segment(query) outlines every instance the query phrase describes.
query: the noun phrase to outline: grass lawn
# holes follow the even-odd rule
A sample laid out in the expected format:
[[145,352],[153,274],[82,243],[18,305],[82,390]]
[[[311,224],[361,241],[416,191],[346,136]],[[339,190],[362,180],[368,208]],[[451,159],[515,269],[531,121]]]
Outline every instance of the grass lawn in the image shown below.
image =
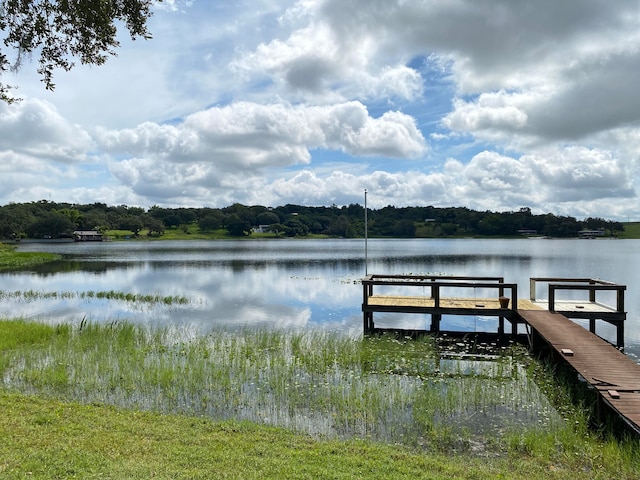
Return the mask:
[[625,239],[636,239],[640,238],[640,222],[627,222],[629,223],[624,223],[625,231],[618,234],[618,238]]
[[[114,240],[131,240],[135,239],[144,240],[215,240],[262,239],[291,238],[295,237],[287,237],[281,234],[277,235],[273,233],[253,233],[249,236],[239,237],[230,235],[227,230],[222,229],[204,232],[200,230],[196,224],[191,224],[185,229],[176,227],[168,228],[161,236],[148,236],[148,230],[144,230],[140,231],[138,237],[134,237],[133,232],[126,230],[108,230],[104,232],[106,236]],[[328,235],[318,235],[312,234],[305,237],[305,239],[314,238],[328,238]]]
[[215,422],[208,419],[125,410],[99,405],[83,405],[8,393],[0,393],[0,438],[0,477],[8,479],[32,478],[37,479],[79,478],[124,479],[321,479],[525,479],[529,480],[573,478],[590,479],[604,478],[635,479],[640,471],[629,471],[614,463],[603,465],[602,460],[615,460],[610,448],[595,444],[591,445],[593,457],[590,462],[572,452],[549,454],[513,453],[499,457],[479,457],[418,452],[396,446],[360,441],[320,441],[280,429],[235,422]]
[[536,478],[530,474],[544,475],[556,468],[534,459],[491,460],[468,458],[453,459],[438,455],[425,455],[386,445],[379,445],[356,441],[318,441],[283,430],[245,423],[226,422],[218,423],[205,419],[121,410],[98,405],[79,405],[32,397],[2,393],[0,397],[0,434],[3,440],[0,446],[0,478],[27,478],[192,479],[199,478],[268,479],[307,478],[311,479],[370,478],[434,478]]

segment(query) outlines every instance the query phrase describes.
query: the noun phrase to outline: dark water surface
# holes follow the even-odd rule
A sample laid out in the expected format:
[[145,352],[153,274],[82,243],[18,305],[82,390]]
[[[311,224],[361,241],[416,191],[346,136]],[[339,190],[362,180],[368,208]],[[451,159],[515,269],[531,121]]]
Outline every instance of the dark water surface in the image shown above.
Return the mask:
[[[85,318],[96,322],[122,320],[153,324],[208,328],[213,325],[294,328],[314,326],[358,335],[362,328],[362,288],[358,281],[365,273],[364,240],[277,240],[200,241],[139,241],[92,243],[21,243],[19,251],[45,251],[63,254],[65,260],[27,272],[8,272],[0,274],[0,316],[25,317],[54,322],[63,321],[78,322]],[[503,276],[507,282],[517,283],[521,299],[529,296],[529,277],[581,277],[598,278],[627,285],[625,306],[628,312],[626,331],[626,352],[636,359],[640,352],[640,240],[575,240],[531,239],[513,240],[437,239],[387,240],[369,239],[367,251],[369,273],[400,273],[484,276]],[[187,303],[139,302],[90,298],[86,293],[106,291],[185,298]],[[495,330],[494,319],[458,317],[443,320],[442,329]],[[427,324],[426,316],[412,315],[399,319],[407,329]],[[597,332],[609,339],[615,338],[614,328],[603,324]],[[26,296],[15,292],[32,292]],[[537,296],[546,296],[544,289]]]

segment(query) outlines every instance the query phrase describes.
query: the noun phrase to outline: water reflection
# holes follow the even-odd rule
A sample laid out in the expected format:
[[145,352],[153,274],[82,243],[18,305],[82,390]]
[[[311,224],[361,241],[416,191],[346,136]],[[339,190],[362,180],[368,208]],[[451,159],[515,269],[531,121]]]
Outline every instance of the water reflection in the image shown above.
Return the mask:
[[[54,321],[75,321],[86,317],[96,321],[126,319],[138,322],[209,327],[213,325],[247,325],[300,327],[313,326],[359,333],[362,327],[361,311],[362,291],[357,281],[364,273],[364,240],[279,240],[157,242],[118,242],[67,244],[24,243],[18,248],[23,251],[49,251],[62,254],[65,260],[36,268],[32,271],[0,274],[0,290],[13,292],[30,290],[52,292],[119,291],[133,293],[184,296],[190,300],[187,305],[136,305],[129,302],[50,299],[27,301],[23,299],[4,299],[0,305],[0,315],[34,317]],[[506,281],[518,284],[520,298],[529,296],[529,277],[583,277],[600,278],[627,285],[627,353],[638,354],[640,342],[640,296],[635,295],[639,287],[636,273],[640,268],[640,242],[631,240],[545,240],[539,239],[505,240],[374,240],[368,242],[368,272],[373,273],[422,273],[479,276],[503,276]],[[451,318],[451,329],[494,329],[495,319]],[[416,315],[393,320],[409,325],[426,323],[424,316]],[[614,336],[615,332],[604,325],[600,334]]]

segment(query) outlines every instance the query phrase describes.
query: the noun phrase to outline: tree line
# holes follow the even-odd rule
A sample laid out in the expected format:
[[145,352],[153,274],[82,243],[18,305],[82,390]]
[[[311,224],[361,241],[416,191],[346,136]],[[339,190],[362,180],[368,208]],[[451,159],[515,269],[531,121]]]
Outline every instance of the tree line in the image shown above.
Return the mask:
[[[358,204],[344,206],[314,207],[289,204],[277,207],[247,206],[238,203],[222,208],[165,208],[155,205],[147,209],[122,205],[112,207],[102,203],[84,204],[59,203],[42,200],[28,203],[11,203],[0,207],[0,238],[17,240],[23,238],[70,238],[75,230],[128,231],[133,235],[162,236],[169,229],[182,229],[186,232],[196,228],[201,232],[221,231],[225,234],[237,237],[254,235],[258,232],[267,232],[273,236],[303,237],[310,235],[323,235],[348,238],[363,237],[365,232],[364,207]],[[601,231],[604,235],[613,236],[625,229],[622,223],[601,218],[588,218],[581,221],[569,216],[557,216],[551,213],[534,215],[528,207],[506,212],[476,211],[463,207],[404,207],[386,206],[381,209],[367,209],[367,232],[370,237],[427,237],[539,235],[557,237],[575,237],[583,230]]]

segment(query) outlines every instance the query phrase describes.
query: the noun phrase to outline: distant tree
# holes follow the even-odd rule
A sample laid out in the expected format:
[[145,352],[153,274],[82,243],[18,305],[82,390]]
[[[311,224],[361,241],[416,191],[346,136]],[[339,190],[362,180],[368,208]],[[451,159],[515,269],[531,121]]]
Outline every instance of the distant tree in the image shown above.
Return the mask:
[[272,212],[264,212],[257,215],[256,219],[257,225],[269,225],[276,224],[280,222],[278,215]]
[[59,210],[58,209],[58,213],[68,218],[74,225],[76,227],[79,225],[81,217],[81,212],[74,208],[63,208]]
[[587,229],[592,230],[605,229],[608,223],[605,219],[597,217],[596,218],[590,217],[583,221],[583,226]]
[[211,231],[219,229],[222,225],[220,216],[212,213],[209,213],[204,216],[198,220],[198,226],[200,230],[205,231]]
[[149,230],[149,236],[159,236],[164,234],[165,230],[165,226],[163,222],[156,218],[152,217],[146,214],[143,219],[143,223],[145,227]]
[[486,235],[499,235],[503,233],[504,227],[504,221],[501,215],[497,213],[492,213],[487,215],[479,222],[478,227],[479,233]]
[[416,232],[416,228],[414,222],[410,220],[406,219],[402,219],[395,223],[393,230],[395,236],[400,237],[414,237]]
[[284,226],[285,228],[285,234],[292,237],[295,236],[307,236],[309,232],[309,228],[298,219],[293,219],[286,222]]
[[176,227],[180,225],[180,220],[178,216],[174,214],[167,215],[169,216],[164,217],[163,222],[167,228]]
[[451,223],[443,223],[438,226],[440,234],[441,234],[445,236],[451,236],[455,235],[458,231],[459,228],[457,224]]
[[270,225],[270,231],[276,235],[276,237],[285,232],[286,228],[283,224],[277,223]]
[[[53,75],[55,70],[60,69],[67,71],[74,66],[73,60],[77,59],[83,64],[102,65],[110,55],[116,55],[115,49],[120,46],[117,37],[117,24],[124,24],[128,30],[132,39],[141,38],[151,38],[147,28],[147,21],[151,15],[152,0],[102,0],[98,1],[40,0],[0,0],[0,31],[4,37],[0,46],[15,53],[13,60],[0,48],[0,75],[9,71],[16,71],[20,69],[25,59],[30,58],[33,53],[37,51],[39,67],[37,71],[47,90],[54,90]],[[16,99],[10,95],[11,86],[0,83],[0,101],[11,102]]]
[[614,236],[618,233],[624,232],[625,228],[623,224],[623,223],[616,221],[607,221],[606,223],[606,227],[609,231],[612,236]]
[[234,214],[241,220],[248,222],[251,226],[256,224],[256,216],[251,208],[250,208],[238,203],[236,203],[222,210],[229,215]]
[[193,209],[179,208],[181,209],[177,209],[176,214],[180,225],[187,225],[197,221],[198,218],[197,215]]
[[368,223],[368,228],[369,232],[373,235],[380,236],[385,236],[392,235],[392,230],[395,223],[392,217],[386,216],[370,215],[371,218]]
[[351,204],[346,208],[347,213],[351,219],[358,219],[364,217],[364,207],[358,204]]
[[227,219],[226,223],[226,227],[230,235],[235,236],[249,236],[251,232],[251,223],[246,220],[241,219],[237,214],[233,213]]
[[66,237],[71,235],[75,227],[74,223],[65,216],[56,212],[50,212],[39,218],[26,227],[26,234],[31,238],[55,238]]
[[349,233],[353,231],[349,218],[345,215],[341,215],[334,220],[329,227],[328,232],[332,235],[348,238],[349,237]]
[[128,215],[123,217],[118,225],[119,229],[124,230],[128,230],[132,232],[136,237],[144,226],[142,221],[140,217],[132,215]]
[[82,214],[79,220],[78,229],[87,230],[104,230],[109,229],[109,226],[106,213],[104,210],[99,210],[94,208]]
[[4,209],[0,211],[0,238],[7,239],[13,239],[19,237],[23,227],[20,222],[18,217],[12,215],[10,211]]

